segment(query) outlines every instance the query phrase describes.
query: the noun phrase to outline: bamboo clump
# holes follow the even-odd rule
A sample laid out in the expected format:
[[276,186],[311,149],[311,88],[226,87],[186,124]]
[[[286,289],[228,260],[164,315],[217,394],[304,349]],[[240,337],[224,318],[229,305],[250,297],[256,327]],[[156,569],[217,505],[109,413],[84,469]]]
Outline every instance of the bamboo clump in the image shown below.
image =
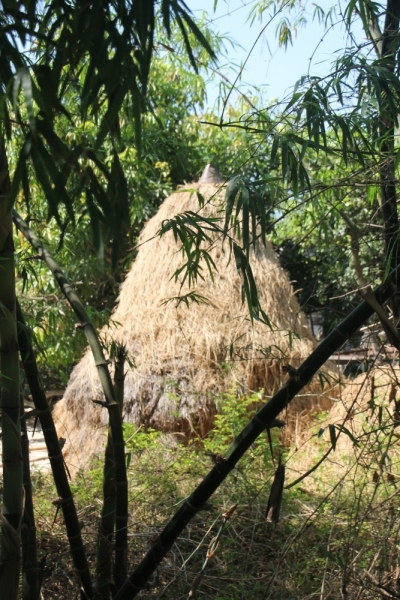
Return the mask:
[[[95,329],[78,297],[57,262],[15,210],[13,210],[13,219],[18,228],[46,263],[53,274],[59,286],[80,322],[79,326],[84,329],[90,348],[93,353],[98,376],[100,380],[104,396],[101,404],[107,408],[112,436],[116,490],[115,518],[118,528],[116,532],[116,545],[120,554],[126,558],[128,509],[127,480],[122,422],[120,407],[116,399],[114,389],[108,368],[108,362],[105,357]],[[80,533],[74,536],[69,535],[71,550],[74,556],[74,550],[84,550],[82,546]],[[116,581],[117,587],[122,584],[123,573],[126,568],[119,564],[118,576],[121,577],[121,581]],[[88,576],[88,587],[87,596],[92,597],[90,576]],[[66,500],[66,504],[73,504],[72,496]],[[49,450],[50,460],[52,460],[51,448],[45,439]],[[64,462],[61,451],[56,458]],[[66,519],[67,530],[71,525],[72,521]],[[85,566],[81,578],[87,573],[87,566]]]
[[59,502],[64,516],[71,553],[75,567],[79,573],[82,587],[89,598],[92,596],[92,586],[87,559],[82,538],[78,517],[63,458],[60,444],[55,427],[52,415],[40,377],[29,332],[19,305],[17,303],[18,333],[18,342],[20,350],[22,364],[35,406],[42,428],[45,439]]

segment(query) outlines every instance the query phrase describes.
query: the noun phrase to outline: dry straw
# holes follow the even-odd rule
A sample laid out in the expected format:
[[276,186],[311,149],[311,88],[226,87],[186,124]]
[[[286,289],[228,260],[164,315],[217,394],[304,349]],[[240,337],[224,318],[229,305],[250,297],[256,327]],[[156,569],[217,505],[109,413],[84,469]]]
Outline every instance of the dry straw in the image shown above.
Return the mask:
[[[320,463],[321,455],[329,454],[319,468],[306,480],[308,491],[320,489],[321,481],[333,483],[341,478],[359,462],[362,466],[365,474],[370,470],[371,482],[375,470],[381,480],[390,480],[391,464],[396,469],[398,462],[398,446],[400,415],[399,391],[400,387],[400,368],[388,362],[373,365],[367,372],[360,374],[352,380],[344,380],[345,385],[336,389],[332,405],[328,413],[321,415],[311,430],[300,423],[293,423],[291,434],[296,446],[288,462],[289,484]],[[335,426],[336,443],[333,449],[329,427]],[[390,460],[383,460],[389,453],[390,447]],[[294,419],[298,419],[298,415],[293,415]]]
[[[112,339],[124,344],[137,367],[127,370],[125,384],[124,419],[146,428],[150,427],[185,435],[205,435],[212,426],[214,416],[225,392],[248,393],[263,391],[264,397],[273,394],[287,377],[281,367],[288,364],[296,367],[315,348],[315,341],[301,312],[286,272],[281,268],[270,243],[265,247],[259,244],[249,257],[259,292],[260,304],[272,322],[274,331],[261,322],[250,322],[246,305],[242,303],[241,281],[227,241],[215,239],[210,253],[218,268],[213,282],[204,266],[204,279],[195,284],[197,293],[208,299],[208,304],[179,305],[165,300],[188,292],[188,288],[175,281],[173,274],[185,262],[171,232],[160,238],[156,236],[164,220],[189,210],[208,216],[222,216],[224,190],[212,184],[193,184],[179,190],[164,201],[158,212],[146,225],[140,238],[138,255],[122,287],[118,304],[112,315],[112,323],[100,333],[108,344]],[[54,415],[60,436],[66,439],[65,452],[70,468],[75,469],[86,458],[104,445],[108,412],[92,401],[103,398],[92,356],[89,350],[73,371],[63,399],[55,408]],[[319,381],[315,381],[306,390],[307,395],[295,400],[291,413],[297,414],[330,407],[329,392],[326,386],[322,395]],[[197,190],[208,202],[200,209]]]
[[[356,441],[361,436],[363,443],[372,430],[375,434],[381,430],[388,436],[394,430],[394,439],[398,439],[399,433],[398,424],[400,420],[399,405],[400,373],[399,367],[389,363],[376,364],[366,372],[359,375],[352,381],[348,381],[342,392],[340,399],[331,410],[329,416],[330,422],[339,425],[345,425]],[[353,440],[347,435],[342,435],[340,441],[339,450],[350,455],[354,450]]]

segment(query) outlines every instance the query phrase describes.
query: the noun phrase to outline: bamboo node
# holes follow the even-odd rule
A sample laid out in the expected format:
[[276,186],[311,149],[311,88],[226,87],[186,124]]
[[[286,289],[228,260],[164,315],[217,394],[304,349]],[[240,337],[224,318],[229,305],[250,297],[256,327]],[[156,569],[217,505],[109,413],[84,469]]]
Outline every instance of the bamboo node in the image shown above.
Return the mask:
[[84,322],[82,323],[77,323],[74,325],[74,329],[77,331],[82,330],[86,329],[84,328],[91,325],[91,323],[89,322]]
[[[58,459],[63,458],[62,452],[59,453],[55,455],[50,455],[49,453],[49,460],[51,461],[56,460],[60,460]],[[54,503],[56,501],[53,501],[53,505]]]
[[105,365],[105,366],[109,366],[107,365],[111,364],[111,361],[106,359],[101,359],[103,360],[97,361],[95,362],[95,366],[97,367]]
[[92,402],[101,406],[105,408],[109,408],[107,407],[109,406],[107,402],[99,400],[93,399]]
[[185,503],[187,504],[190,509],[196,512],[199,510],[199,509],[195,507],[190,503],[188,499],[185,499]]
[[289,375],[289,378],[303,386],[305,386],[307,382],[303,381],[298,370],[289,364],[282,366],[282,370]]

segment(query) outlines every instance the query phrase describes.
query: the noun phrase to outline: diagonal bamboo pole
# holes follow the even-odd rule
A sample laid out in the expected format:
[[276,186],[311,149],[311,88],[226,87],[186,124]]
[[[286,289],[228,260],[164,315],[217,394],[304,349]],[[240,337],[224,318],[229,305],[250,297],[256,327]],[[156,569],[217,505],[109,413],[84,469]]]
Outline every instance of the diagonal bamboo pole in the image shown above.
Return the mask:
[[[293,369],[289,379],[273,397],[257,413],[229,447],[221,461],[217,463],[189,497],[184,502],[162,531],[154,544],[117,594],[113,600],[130,600],[136,597],[163,559],[185,527],[222,483],[251,445],[258,437],[311,379],[336,350],[356,332],[374,312],[370,304],[364,301],[330,333],[301,365],[297,370]],[[395,291],[391,282],[400,274],[400,265],[390,276],[388,280],[374,291],[375,298],[381,305],[393,297]]]
[[40,377],[29,333],[19,303],[17,302],[18,337],[21,359],[34,404],[38,414],[46,444],[54,480],[59,498],[65,521],[70,548],[75,568],[78,574],[83,591],[81,595],[82,599],[93,598],[92,584],[78,518],[63,459],[62,452],[51,412]]
[[116,548],[125,549],[123,556],[123,564],[119,565],[120,573],[126,572],[127,551],[128,492],[125,456],[125,449],[121,414],[114,390],[108,367],[108,362],[105,358],[95,329],[79,298],[62,270],[52,255],[32,231],[14,208],[13,213],[14,223],[24,236],[31,244],[37,253],[45,262],[53,274],[61,290],[71,306],[84,329],[87,340],[92,351],[106,401],[104,405],[108,409],[110,426],[112,437],[114,455],[116,496],[116,522],[118,526],[116,532]]

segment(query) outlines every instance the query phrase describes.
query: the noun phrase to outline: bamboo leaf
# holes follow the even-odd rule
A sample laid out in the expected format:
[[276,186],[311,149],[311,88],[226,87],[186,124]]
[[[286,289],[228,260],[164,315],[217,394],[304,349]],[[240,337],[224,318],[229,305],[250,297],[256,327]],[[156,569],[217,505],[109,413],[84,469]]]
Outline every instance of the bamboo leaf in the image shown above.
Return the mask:
[[21,186],[21,184],[26,176],[26,144],[24,144],[19,154],[17,165],[15,169],[7,202],[7,211],[11,211],[11,210],[15,203],[16,198]]
[[21,88],[21,84],[22,74],[21,72],[17,72],[15,76],[13,82],[11,95],[13,108],[15,113],[19,113],[18,104],[18,100],[19,92]]
[[170,8],[170,0],[162,0],[161,7],[161,11],[163,18],[163,23],[165,28],[168,35],[169,37],[171,34],[171,29]]
[[342,432],[349,437],[349,439],[353,442],[354,446],[359,447],[359,442],[350,431],[349,429],[342,425],[338,425],[337,428]]
[[183,38],[186,51],[190,61],[191,65],[197,74],[198,72],[198,66],[195,58],[193,52],[189,39],[186,29],[178,13],[175,13],[175,17]]
[[241,189],[241,196],[243,204],[242,213],[242,227],[243,245],[247,256],[249,256],[250,248],[250,243],[249,224],[250,218],[249,195],[249,191],[247,187],[243,186]]
[[47,172],[43,165],[39,152],[33,151],[31,155],[33,163],[37,178],[39,182],[42,187],[47,199],[49,211],[49,219],[53,216],[55,217],[60,227],[62,226],[61,221],[58,209],[59,201],[58,197],[55,191],[50,183]]
[[58,162],[62,164],[68,163],[70,169],[75,167],[71,151],[65,143],[57,134],[54,129],[48,121],[44,119],[38,118],[36,123],[38,132],[42,134],[51,148],[52,154],[53,156],[57,157]]
[[287,176],[288,164],[288,148],[287,141],[284,137],[281,140],[281,161],[282,179],[285,180]]
[[284,110],[284,114],[288,112],[293,105],[303,96],[303,93],[301,92],[295,92],[292,97],[288,104],[286,106]]
[[270,161],[271,167],[274,168],[275,166],[276,159],[277,153],[279,146],[280,141],[278,135],[276,134],[275,133],[274,137],[271,150]]
[[180,9],[180,13],[182,17],[194,35],[196,39],[207,52],[215,61],[216,55],[213,49],[207,39],[197,25],[191,18],[188,12]]
[[238,193],[242,186],[242,182],[239,177],[235,177],[229,181],[226,189],[225,200],[226,205],[225,212],[224,237],[226,237],[229,229],[229,225],[235,202]]
[[27,69],[21,72],[21,85],[24,93],[25,101],[29,119],[31,131],[34,135],[36,132],[36,124],[34,112],[33,101],[32,81],[31,76]]
[[336,448],[337,439],[335,427],[333,424],[330,424],[329,426],[329,430],[330,438],[333,450],[337,449]]
[[341,568],[345,567],[344,566],[344,564],[342,560],[338,554],[333,552],[329,551],[327,547],[320,545],[319,544],[319,548],[321,552],[325,557],[326,558],[330,560]]
[[131,83],[131,93],[133,112],[134,116],[135,130],[135,144],[139,159],[140,159],[141,155],[142,141],[142,129],[141,102],[141,96],[138,88],[134,79]]
[[91,225],[93,234],[93,238],[95,246],[96,247],[99,259],[102,261],[104,260],[104,247],[100,224],[102,217],[101,213],[96,206],[93,200],[93,196],[90,188],[86,188],[86,201],[88,208],[91,220]]
[[108,108],[100,126],[99,132],[96,139],[95,149],[98,149],[103,143],[106,137],[114,130],[123,101],[129,88],[129,83],[126,79],[119,87],[117,91],[109,101]]

